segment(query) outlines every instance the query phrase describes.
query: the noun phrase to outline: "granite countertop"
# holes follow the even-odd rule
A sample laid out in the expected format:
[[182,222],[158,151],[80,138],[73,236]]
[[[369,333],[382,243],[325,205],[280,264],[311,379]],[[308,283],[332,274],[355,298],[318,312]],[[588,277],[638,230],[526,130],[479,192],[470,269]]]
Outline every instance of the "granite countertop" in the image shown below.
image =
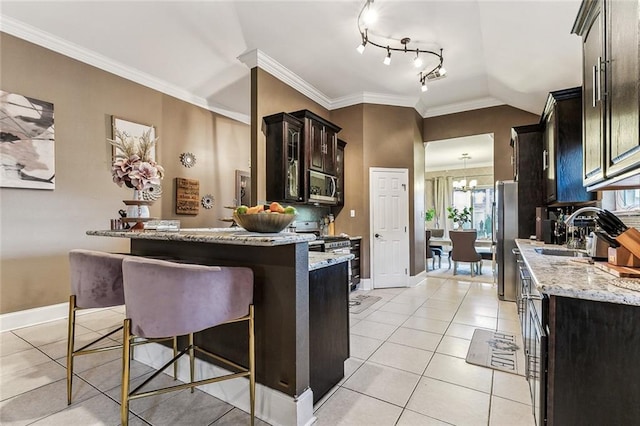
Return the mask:
[[87,235],[136,239],[198,242],[237,245],[266,246],[274,246],[313,241],[316,237],[312,234],[303,234],[283,232],[279,233],[261,233],[249,232],[241,228],[236,227],[234,228],[183,228],[176,232],[160,231],[161,232],[148,230],[137,232],[128,231],[94,230],[86,231]]
[[547,245],[529,240],[519,239],[516,243],[523,259],[530,272],[537,289],[543,294],[597,301],[640,306],[640,291],[629,290],[613,284],[616,281],[640,281],[640,279],[624,278],[619,278],[600,269],[586,262],[587,258],[576,258],[541,254],[536,252],[534,248],[547,247],[560,250],[568,250],[565,246]]
[[340,254],[320,252],[314,252],[310,251],[309,254],[309,271],[311,271],[322,268],[341,263],[346,262],[354,258],[354,254]]

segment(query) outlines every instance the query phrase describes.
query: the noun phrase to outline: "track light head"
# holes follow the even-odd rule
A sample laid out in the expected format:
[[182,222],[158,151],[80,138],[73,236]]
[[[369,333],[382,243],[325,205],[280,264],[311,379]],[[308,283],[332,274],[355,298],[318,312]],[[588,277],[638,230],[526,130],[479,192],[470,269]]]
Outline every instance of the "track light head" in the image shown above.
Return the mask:
[[416,49],[416,56],[414,60],[413,61],[415,67],[418,68],[422,66],[423,64],[422,58],[420,58],[419,53]]
[[387,54],[385,58],[384,59],[383,63],[386,65],[390,65],[391,61],[391,52],[388,46],[387,49]]

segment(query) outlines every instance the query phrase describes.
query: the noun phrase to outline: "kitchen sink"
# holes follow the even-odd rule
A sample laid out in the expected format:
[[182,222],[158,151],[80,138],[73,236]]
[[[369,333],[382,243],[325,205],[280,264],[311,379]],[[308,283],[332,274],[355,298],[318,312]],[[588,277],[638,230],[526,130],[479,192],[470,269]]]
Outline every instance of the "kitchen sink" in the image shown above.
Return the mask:
[[568,249],[564,249],[542,248],[535,248],[534,250],[539,254],[555,256],[576,257],[587,257],[587,254],[583,252],[578,250]]

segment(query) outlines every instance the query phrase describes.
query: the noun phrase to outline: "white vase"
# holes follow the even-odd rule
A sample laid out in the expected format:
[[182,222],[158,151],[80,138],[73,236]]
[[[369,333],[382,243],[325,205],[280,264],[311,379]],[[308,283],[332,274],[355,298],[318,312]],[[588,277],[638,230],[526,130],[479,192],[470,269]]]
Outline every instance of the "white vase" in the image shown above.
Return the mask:
[[[146,218],[150,217],[150,213],[148,205],[128,205],[126,212],[128,218]],[[142,192],[135,189],[134,190],[133,196],[132,200],[143,201]]]

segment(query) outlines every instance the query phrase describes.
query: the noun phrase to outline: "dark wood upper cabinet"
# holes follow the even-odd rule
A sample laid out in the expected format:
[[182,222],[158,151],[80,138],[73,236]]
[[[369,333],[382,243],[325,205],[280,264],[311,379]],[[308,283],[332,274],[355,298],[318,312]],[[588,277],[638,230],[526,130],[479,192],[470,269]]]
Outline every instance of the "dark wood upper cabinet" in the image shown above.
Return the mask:
[[[263,132],[266,137],[266,196],[268,201],[311,202],[342,206],[344,202],[344,148],[346,144],[342,140],[340,151],[338,147],[337,133],[342,129],[308,110],[304,110],[291,113],[280,113],[263,117]],[[309,192],[310,184],[309,169],[330,175],[330,181],[335,183],[336,199],[329,202],[311,201]]]
[[583,43],[583,118],[584,140],[584,183],[590,190],[635,187],[640,186],[640,2],[620,0],[584,0],[578,13],[572,32],[581,36]]
[[341,128],[308,110],[302,110],[289,113],[303,122],[304,135],[306,155],[306,166],[309,170],[313,170],[336,176],[337,135]]
[[344,159],[346,143],[345,141],[338,139],[337,143],[336,160],[336,188],[337,206],[343,206],[344,204],[344,164]]
[[568,89],[551,92],[548,97],[541,119],[541,124],[543,128],[543,174],[545,182],[547,204],[554,204],[584,202],[595,200],[595,194],[587,192],[583,185],[582,110],[582,87]]
[[545,189],[542,184],[543,180],[543,166],[542,162],[543,154],[543,126],[539,124],[531,125],[515,127],[511,129],[511,145],[513,149],[514,178],[518,186],[518,201],[518,237],[527,239],[532,235],[536,235],[536,207],[546,206]]
[[304,170],[304,149],[302,137],[302,122],[296,118],[286,113],[279,113],[263,118],[263,132],[266,137],[266,196],[268,201],[282,201],[305,202]]

